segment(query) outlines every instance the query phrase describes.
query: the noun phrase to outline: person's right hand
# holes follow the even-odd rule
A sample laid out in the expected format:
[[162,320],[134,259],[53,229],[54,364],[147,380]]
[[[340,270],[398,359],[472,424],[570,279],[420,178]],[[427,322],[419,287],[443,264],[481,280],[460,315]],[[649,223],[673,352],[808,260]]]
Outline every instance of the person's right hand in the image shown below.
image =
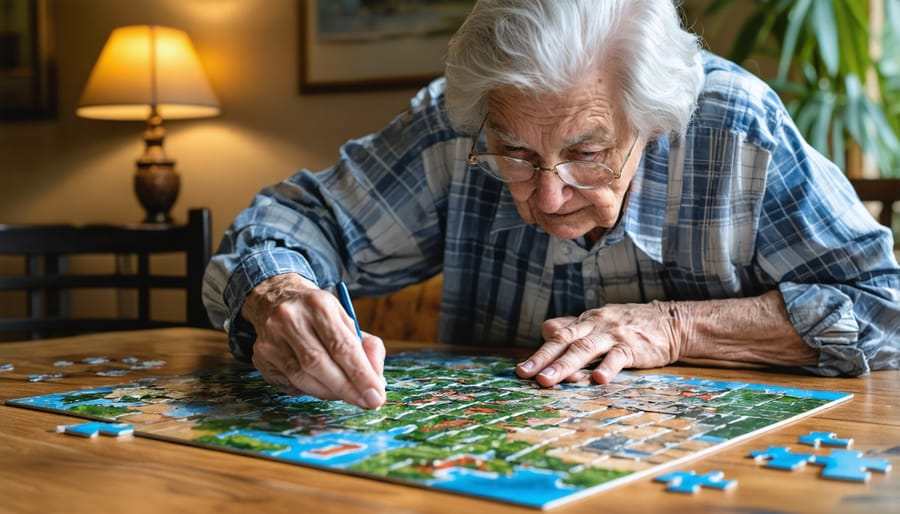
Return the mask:
[[247,297],[241,311],[242,316],[255,326],[257,338],[253,346],[252,362],[266,381],[289,394],[300,395],[305,394],[328,400],[343,400],[363,408],[372,409],[380,407],[386,400],[383,367],[385,352],[383,341],[376,336],[364,332],[361,344],[354,323],[335,296],[318,288],[315,284],[295,273],[271,277],[257,285]]

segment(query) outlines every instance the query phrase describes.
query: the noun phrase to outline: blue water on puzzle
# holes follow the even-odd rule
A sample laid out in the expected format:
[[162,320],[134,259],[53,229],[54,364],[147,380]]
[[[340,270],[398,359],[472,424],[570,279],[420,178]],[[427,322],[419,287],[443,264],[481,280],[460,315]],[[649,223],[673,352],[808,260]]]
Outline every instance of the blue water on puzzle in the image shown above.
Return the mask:
[[566,496],[579,489],[571,487],[561,487],[560,475],[547,471],[538,471],[516,467],[514,474],[506,475],[488,474],[465,468],[455,468],[448,473],[447,480],[429,483],[432,487],[528,505],[541,506],[549,502]]
[[[403,427],[380,433],[358,433],[346,432],[331,434],[320,433],[313,437],[298,435],[279,435],[261,431],[239,430],[221,434],[224,438],[230,435],[244,435],[270,444],[285,445],[288,449],[260,452],[267,455],[284,460],[346,469],[363,460],[385,450],[407,446],[411,443],[395,439],[395,435],[400,435],[409,429]],[[569,494],[577,489],[570,487],[561,487],[560,474],[544,471],[538,471],[517,467],[511,475],[502,475],[463,468],[454,468],[438,472],[439,479],[428,481],[428,485],[437,488],[529,505],[540,506]],[[312,452],[348,444],[359,446],[346,452],[330,456],[318,455]]]

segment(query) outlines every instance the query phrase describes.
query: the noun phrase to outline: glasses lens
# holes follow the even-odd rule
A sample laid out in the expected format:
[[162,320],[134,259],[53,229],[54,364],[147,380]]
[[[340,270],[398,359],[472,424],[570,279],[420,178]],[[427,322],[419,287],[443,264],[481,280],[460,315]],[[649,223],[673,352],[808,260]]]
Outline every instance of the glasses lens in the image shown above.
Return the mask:
[[568,161],[570,162],[561,163],[556,166],[556,170],[561,179],[565,182],[573,186],[583,188],[593,188],[608,185],[612,182],[615,177],[615,173],[609,167],[602,163],[589,161]]
[[493,177],[505,182],[515,183],[529,181],[533,176],[535,171],[533,165],[523,160],[504,156],[488,154],[481,154],[476,156],[476,162],[481,169]]

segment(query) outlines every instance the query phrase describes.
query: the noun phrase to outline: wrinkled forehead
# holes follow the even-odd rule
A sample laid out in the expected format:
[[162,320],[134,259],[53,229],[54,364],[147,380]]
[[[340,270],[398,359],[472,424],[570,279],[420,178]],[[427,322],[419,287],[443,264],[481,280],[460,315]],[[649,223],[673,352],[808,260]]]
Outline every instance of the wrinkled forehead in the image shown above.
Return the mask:
[[599,70],[588,74],[579,83],[564,91],[522,89],[512,86],[505,86],[491,91],[487,97],[488,118],[485,127],[497,134],[503,134],[511,139],[522,138],[523,132],[532,130],[583,134],[570,137],[580,137],[590,133],[594,138],[616,140],[619,132],[627,126],[620,105],[618,91],[613,77]]

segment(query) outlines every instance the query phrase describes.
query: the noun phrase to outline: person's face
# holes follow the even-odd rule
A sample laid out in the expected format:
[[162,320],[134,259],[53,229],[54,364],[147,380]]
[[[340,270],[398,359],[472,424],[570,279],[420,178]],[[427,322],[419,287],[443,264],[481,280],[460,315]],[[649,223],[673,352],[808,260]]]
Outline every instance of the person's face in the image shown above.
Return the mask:
[[570,239],[586,235],[593,238],[604,229],[612,227],[618,218],[629,186],[641,157],[645,142],[638,139],[628,160],[624,162],[629,149],[637,136],[627,129],[614,104],[616,87],[611,78],[599,71],[589,75],[580,86],[562,95],[535,96],[510,89],[494,91],[488,98],[489,115],[487,121],[488,151],[526,160],[537,166],[548,169],[563,161],[584,160],[603,162],[615,170],[623,169],[621,177],[608,185],[594,189],[578,189],[565,184],[555,173],[541,171],[528,182],[507,184],[522,219],[529,223],[537,224],[553,236]]

